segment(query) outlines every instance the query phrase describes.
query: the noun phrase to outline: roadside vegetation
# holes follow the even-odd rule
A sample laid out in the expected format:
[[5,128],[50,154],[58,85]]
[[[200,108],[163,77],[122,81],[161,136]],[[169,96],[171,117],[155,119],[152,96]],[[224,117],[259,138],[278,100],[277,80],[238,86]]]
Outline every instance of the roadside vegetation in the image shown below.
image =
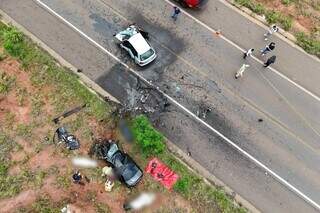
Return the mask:
[[[164,136],[154,128],[145,116],[142,115],[131,119],[131,126],[137,142],[132,145],[124,142],[110,123],[114,122],[111,115],[112,107],[86,88],[72,72],[58,65],[55,60],[45,52],[39,48],[15,28],[0,23],[0,124],[0,204],[5,211],[28,212],[57,212],[68,203],[77,203],[84,211],[107,212],[121,212],[124,199],[141,191],[152,190],[161,193],[165,202],[165,210],[160,208],[158,212],[172,210],[178,212],[247,212],[241,207],[220,188],[210,186],[200,177],[192,172],[166,149]],[[112,193],[102,192],[104,186],[100,168],[82,170],[91,182],[82,187],[73,184],[70,179],[73,169],[69,158],[76,155],[87,155],[90,145],[99,137],[111,138],[120,141],[121,145],[139,164],[143,168],[151,156],[156,156],[179,174],[180,178],[174,187],[173,191],[166,190],[149,176],[145,175],[142,182],[132,190],[128,190],[122,185],[117,183]],[[65,110],[84,103],[88,104],[86,108],[78,114],[65,119],[63,123],[82,142],[79,150],[71,152],[60,146],[53,144],[53,133],[57,126],[51,121],[55,116]],[[23,202],[19,201],[21,193],[26,193]]]
[[279,24],[283,29],[292,33],[297,39],[296,43],[301,47],[307,52],[316,56],[320,58],[320,1],[296,0],[272,0],[268,1],[264,0],[232,0],[235,4],[241,6],[246,7],[255,13],[259,15],[264,16],[268,24]]

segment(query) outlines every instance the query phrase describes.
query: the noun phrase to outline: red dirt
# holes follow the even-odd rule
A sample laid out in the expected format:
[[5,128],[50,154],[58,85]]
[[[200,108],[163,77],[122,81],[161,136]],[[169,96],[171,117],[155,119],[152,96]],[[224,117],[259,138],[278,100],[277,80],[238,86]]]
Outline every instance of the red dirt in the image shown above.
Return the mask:
[[8,199],[0,200],[0,207],[1,205],[0,213],[5,213],[12,212],[18,208],[32,203],[36,200],[37,193],[33,190],[29,190],[22,192],[13,199],[12,198]]
[[32,170],[43,169],[41,170],[47,169],[54,165],[59,167],[60,168],[64,168],[71,164],[70,163],[67,159],[59,157],[54,155],[54,148],[52,147],[47,147],[46,149],[38,153],[31,158],[28,163],[30,169]]
[[304,3],[302,0],[299,6],[297,3],[293,3],[288,5],[284,5],[281,1],[282,0],[254,0],[257,2],[261,3],[267,7],[269,9],[281,12],[283,14],[294,18],[293,29],[293,31],[302,31],[306,33],[311,33],[311,31],[320,25],[320,11],[317,10],[312,7],[311,4],[306,1]]

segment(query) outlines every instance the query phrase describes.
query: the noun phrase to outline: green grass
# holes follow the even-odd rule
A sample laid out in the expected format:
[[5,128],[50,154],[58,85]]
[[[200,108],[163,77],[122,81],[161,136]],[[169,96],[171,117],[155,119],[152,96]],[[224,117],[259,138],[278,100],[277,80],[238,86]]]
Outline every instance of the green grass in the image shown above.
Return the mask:
[[26,139],[29,139],[32,135],[32,131],[33,127],[32,125],[24,124],[18,124],[17,126],[16,133],[17,135],[22,137]]
[[32,212],[47,213],[56,213],[60,212],[60,209],[64,206],[58,206],[52,203],[51,199],[50,197],[45,195],[38,198],[34,204],[33,202],[32,208]]
[[320,57],[320,41],[315,39],[316,38],[312,38],[312,36],[308,36],[305,34],[301,32],[296,34],[297,42],[298,45],[302,47],[305,51],[309,53],[317,56]]
[[12,56],[17,58],[22,64],[23,67],[31,72],[31,83],[39,88],[49,85],[54,86],[55,91],[51,95],[51,101],[59,107],[56,107],[57,111],[62,112],[69,103],[87,103],[87,108],[86,112],[94,116],[99,119],[104,119],[108,117],[108,105],[89,90],[79,81],[78,76],[73,73],[68,69],[58,66],[55,60],[44,51],[40,49],[34,44],[20,33],[18,30],[13,27],[0,24],[0,39],[3,43],[6,52]]
[[157,154],[162,154],[165,149],[164,139],[163,135],[154,129],[145,116],[141,115],[133,119],[132,126],[133,133],[135,137],[135,139],[141,149],[141,153],[145,156],[149,156]]
[[56,180],[56,182],[55,182],[58,188],[67,189],[71,186],[71,175],[65,174],[67,175],[57,175]]
[[0,70],[0,94],[7,94],[12,88],[15,84],[15,77],[7,75],[6,73]]

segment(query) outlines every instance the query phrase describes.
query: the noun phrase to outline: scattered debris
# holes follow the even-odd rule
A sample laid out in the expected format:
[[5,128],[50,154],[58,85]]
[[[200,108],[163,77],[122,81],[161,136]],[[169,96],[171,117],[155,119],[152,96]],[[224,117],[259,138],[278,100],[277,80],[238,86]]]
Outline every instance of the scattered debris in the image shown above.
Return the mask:
[[203,103],[201,105],[200,103],[198,110],[196,112],[197,117],[204,119],[206,118],[207,114],[211,112],[212,110],[212,108],[207,106]]
[[108,177],[105,183],[105,191],[107,192],[111,192],[114,185],[114,181],[112,179],[108,179]]
[[139,210],[145,207],[150,205],[155,201],[156,197],[157,196],[153,193],[149,192],[150,193],[144,192],[138,196],[138,197],[131,201],[124,204],[123,206],[124,210],[128,211],[129,210]]
[[73,135],[69,134],[65,127],[59,127],[56,131],[54,136],[53,138],[53,142],[55,142],[55,135],[59,136],[58,137],[58,144],[63,143],[64,143],[69,150],[73,150],[81,148],[80,147],[80,143],[77,138]]
[[114,176],[113,170],[112,167],[106,166],[104,168],[103,166],[102,173],[102,177],[106,177],[104,176],[109,177]]
[[73,114],[78,112],[87,106],[86,105],[85,103],[84,105],[80,106],[77,107],[71,110],[65,112],[61,115],[53,119],[53,121],[56,125],[57,124],[63,119]]

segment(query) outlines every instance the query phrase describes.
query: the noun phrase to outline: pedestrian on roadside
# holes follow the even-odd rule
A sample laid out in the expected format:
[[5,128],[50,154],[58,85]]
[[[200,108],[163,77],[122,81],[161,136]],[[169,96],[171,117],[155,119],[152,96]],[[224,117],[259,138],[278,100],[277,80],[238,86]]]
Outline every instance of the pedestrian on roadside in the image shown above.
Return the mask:
[[173,13],[171,17],[174,21],[176,21],[178,16],[180,13],[181,12],[179,8],[175,6],[173,8]]
[[275,63],[276,59],[276,58],[275,54],[274,56],[272,56],[268,59],[264,65],[265,68],[274,63]]
[[247,64],[242,64],[242,65],[238,71],[236,72],[235,77],[237,79],[240,77],[242,77],[244,72],[246,69],[247,68],[251,66]]
[[275,49],[275,44],[276,43],[272,42],[263,49],[261,49],[261,56],[264,56],[269,52]]
[[254,49],[252,48],[248,50],[244,53],[243,58],[246,59],[249,55],[251,58],[253,51],[254,53]]
[[267,33],[264,34],[264,40],[267,41],[268,40],[268,36],[269,37],[274,33],[278,32],[279,28],[275,25],[273,25],[268,29]]

